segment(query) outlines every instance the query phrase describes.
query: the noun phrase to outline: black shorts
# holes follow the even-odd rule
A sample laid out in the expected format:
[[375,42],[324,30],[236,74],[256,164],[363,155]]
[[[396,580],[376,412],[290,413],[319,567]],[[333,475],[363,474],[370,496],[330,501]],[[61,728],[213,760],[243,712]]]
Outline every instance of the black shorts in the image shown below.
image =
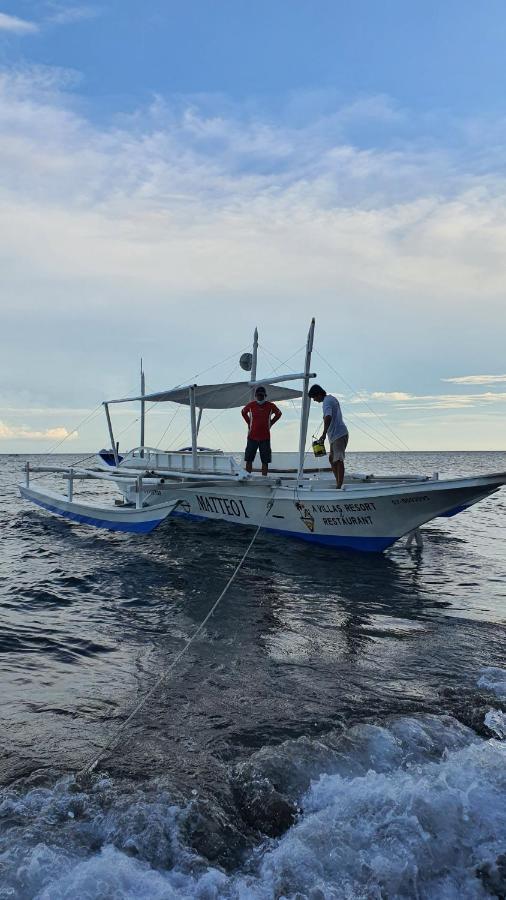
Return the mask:
[[259,450],[261,462],[264,464],[269,464],[272,459],[272,454],[271,450],[270,439],[267,439],[259,441],[248,438],[244,458],[246,462],[253,463],[256,456],[257,450]]

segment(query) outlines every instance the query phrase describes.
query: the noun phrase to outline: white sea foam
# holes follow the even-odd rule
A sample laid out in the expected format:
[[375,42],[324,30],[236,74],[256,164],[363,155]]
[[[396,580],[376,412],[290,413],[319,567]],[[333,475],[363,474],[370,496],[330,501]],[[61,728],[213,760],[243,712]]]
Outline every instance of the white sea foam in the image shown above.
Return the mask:
[[499,739],[506,739],[506,714],[499,710],[494,709],[487,712],[484,719],[485,724]]
[[0,806],[0,863],[2,874],[0,897],[35,898],[42,900],[98,900],[107,897],[128,900],[184,898],[250,900],[280,898],[319,900],[373,900],[380,897],[458,900],[490,897],[482,872],[493,866],[506,841],[506,742],[482,739],[453,719],[428,717],[398,719],[387,727],[357,726],[346,732],[316,778],[308,753],[308,739],[300,743],[301,757],[297,758],[297,740],[276,748],[301,779],[304,759],[311,770],[304,795],[299,798],[302,810],[299,820],[278,840],[265,842],[243,870],[228,874],[209,866],[183,843],[181,826],[187,811],[173,805],[164,793],[123,793],[103,779],[88,793],[78,792],[70,779],[60,781],[52,790],[34,788],[23,793],[5,792]]
[[488,896],[475,874],[476,867],[496,858],[503,846],[506,826],[506,753],[503,746],[491,741],[446,754],[443,760],[385,773],[372,772],[350,780],[337,775],[324,775],[312,786],[305,799],[303,819],[263,858],[260,882],[279,894],[294,888],[307,896],[317,886],[325,897],[371,898],[375,897],[468,898]]
[[482,687],[496,694],[496,696],[502,699],[506,699],[506,670],[498,667],[485,667],[481,669],[481,673],[477,683],[479,687]]

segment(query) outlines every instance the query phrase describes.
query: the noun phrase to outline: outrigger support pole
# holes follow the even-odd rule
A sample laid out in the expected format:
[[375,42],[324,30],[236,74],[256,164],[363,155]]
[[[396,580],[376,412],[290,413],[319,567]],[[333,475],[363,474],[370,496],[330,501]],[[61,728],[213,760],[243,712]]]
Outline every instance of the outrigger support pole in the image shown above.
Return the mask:
[[313,346],[315,323],[315,319],[312,318],[310,327],[307,339],[304,371],[303,390],[300,427],[299,448],[298,481],[301,482],[303,477],[305,450],[310,404],[310,399],[308,395],[309,386],[311,358]]
[[112,450],[114,455],[115,465],[118,466],[119,462],[119,458],[117,446],[115,442],[114,437],[110,416],[108,403],[104,402],[103,404],[105,411],[108,427]]
[[196,414],[195,391],[195,385],[189,387],[190,412],[191,426],[192,463],[194,471],[197,471],[197,423]]

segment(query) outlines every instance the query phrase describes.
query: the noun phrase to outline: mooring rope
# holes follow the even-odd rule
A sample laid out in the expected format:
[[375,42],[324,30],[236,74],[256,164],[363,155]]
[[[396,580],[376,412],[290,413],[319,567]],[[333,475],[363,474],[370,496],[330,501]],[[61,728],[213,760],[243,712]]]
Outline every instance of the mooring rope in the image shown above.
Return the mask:
[[171,662],[167,670],[163,672],[152,687],[136,705],[124,721],[93,759],[79,771],[77,777],[82,778],[91,773],[103,757],[116,743],[120,735],[143,707],[164,681],[168,679],[171,673],[201,632],[215,611],[237,576],[257,538],[260,531],[274,503],[274,496],[268,501],[265,513],[241,558],[224,588],[194,632],[183,647]]

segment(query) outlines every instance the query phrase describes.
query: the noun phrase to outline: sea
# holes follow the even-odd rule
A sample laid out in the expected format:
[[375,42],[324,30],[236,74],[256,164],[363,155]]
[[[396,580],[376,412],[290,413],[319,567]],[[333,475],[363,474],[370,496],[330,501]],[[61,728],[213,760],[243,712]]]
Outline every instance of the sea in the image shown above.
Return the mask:
[[[452,519],[439,519],[425,528],[423,549],[398,544],[382,555],[329,550],[260,532],[234,583],[183,659],[168,673],[171,663],[215,602],[248,545],[252,532],[237,526],[168,520],[149,536],[114,534],[63,521],[20,500],[16,486],[27,456],[1,456],[0,461],[1,504],[0,585],[0,900],[126,900],[184,898],[250,900],[395,900],[458,900],[506,896],[506,489]],[[469,474],[506,470],[506,453],[349,453],[347,467],[358,472]],[[75,456],[29,457],[32,464],[76,462]],[[146,697],[146,702],[125,728],[126,717]],[[82,770],[103,754],[91,774]]]

